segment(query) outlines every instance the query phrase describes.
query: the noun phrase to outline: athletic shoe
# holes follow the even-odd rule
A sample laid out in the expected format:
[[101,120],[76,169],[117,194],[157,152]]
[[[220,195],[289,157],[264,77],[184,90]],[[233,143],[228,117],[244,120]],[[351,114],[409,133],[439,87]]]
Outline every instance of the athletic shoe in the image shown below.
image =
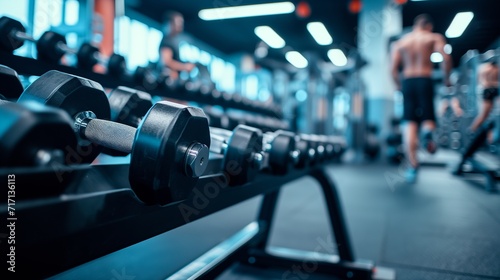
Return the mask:
[[405,179],[406,183],[411,184],[412,184],[416,183],[418,170],[417,168],[409,167],[405,172]]

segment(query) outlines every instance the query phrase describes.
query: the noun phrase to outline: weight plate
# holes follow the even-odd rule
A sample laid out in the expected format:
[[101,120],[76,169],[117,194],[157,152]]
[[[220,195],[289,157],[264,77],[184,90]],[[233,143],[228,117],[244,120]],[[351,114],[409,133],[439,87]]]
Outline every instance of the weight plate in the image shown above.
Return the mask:
[[262,146],[263,144],[263,136],[261,131],[255,128],[243,125],[238,125],[233,131],[232,135],[229,139],[227,148],[224,155],[224,172],[229,176],[229,185],[233,186],[245,184],[253,179],[260,170],[258,165],[255,161],[255,155],[263,150]]
[[197,108],[187,107],[183,105],[165,101],[160,101],[154,105],[146,115],[137,132],[131,157],[129,178],[132,188],[141,201],[147,204],[157,204],[164,205],[171,202],[186,199],[199,179],[186,175],[184,169],[185,154],[189,146],[196,142],[210,146],[210,137],[208,121],[202,110]]
[[[110,108],[108,100],[103,88],[99,83],[80,77],[53,70],[46,73],[40,77],[27,88],[19,98],[18,102],[34,101],[49,106],[60,108],[67,112],[73,120],[76,114],[85,111],[91,111],[96,115],[98,119],[110,120]],[[93,161],[101,151],[102,147],[94,144],[87,140],[80,138],[75,153],[79,158],[79,163],[89,163]]]
[[[10,102],[5,102],[0,107],[0,118],[2,121],[2,126],[0,132],[0,166],[12,167],[15,166],[31,166],[36,165],[37,159],[50,161],[50,157],[41,158],[37,157],[37,153],[44,151],[49,157],[50,153],[56,151],[62,154],[62,158],[65,164],[73,164],[78,163],[74,153],[77,147],[77,139],[72,127],[72,123],[70,118],[64,111],[54,108],[47,107],[34,102],[27,102],[23,104],[19,104]],[[57,168],[57,165],[50,166]]]

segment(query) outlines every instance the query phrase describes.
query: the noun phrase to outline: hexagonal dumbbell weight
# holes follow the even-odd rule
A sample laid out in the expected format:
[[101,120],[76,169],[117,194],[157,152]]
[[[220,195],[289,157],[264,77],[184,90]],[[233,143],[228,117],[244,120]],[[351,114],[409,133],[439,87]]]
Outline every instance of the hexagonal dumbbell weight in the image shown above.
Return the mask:
[[5,98],[10,99],[17,99],[23,91],[24,89],[22,84],[16,71],[9,67],[0,64],[0,94],[4,96]]
[[70,152],[76,148],[77,143],[77,139],[72,128],[70,118],[67,113],[61,110],[44,106],[34,102],[30,102],[25,104],[19,104],[3,100],[0,100],[0,118],[2,121],[0,124],[0,167],[29,166],[49,166],[52,164],[70,164]]

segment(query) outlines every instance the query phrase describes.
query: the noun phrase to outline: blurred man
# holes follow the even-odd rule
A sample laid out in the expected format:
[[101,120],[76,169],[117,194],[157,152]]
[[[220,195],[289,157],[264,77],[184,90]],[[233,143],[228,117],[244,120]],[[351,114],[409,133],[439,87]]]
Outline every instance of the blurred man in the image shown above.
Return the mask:
[[494,106],[494,102],[499,93],[498,87],[499,83],[499,71],[498,66],[494,60],[481,64],[478,75],[478,80],[480,85],[483,90],[483,98],[481,111],[475,119],[472,124],[470,128],[471,131],[474,132],[483,124],[490,114]]
[[[436,127],[435,122],[434,97],[434,86],[431,78],[433,70],[433,64],[430,59],[432,52],[439,52],[443,57],[442,69],[444,76],[444,82],[445,86],[450,86],[449,78],[451,69],[451,57],[443,50],[446,43],[444,36],[433,32],[433,22],[429,15],[423,14],[415,18],[412,31],[393,44],[392,56],[392,76],[398,90],[403,91],[404,107],[403,119],[406,123],[406,128],[404,132],[404,138],[406,146],[406,152],[410,165],[405,174],[407,183],[414,183],[416,180],[418,165],[417,154],[419,129],[422,125],[421,137],[422,143],[430,153],[434,153],[437,147],[432,134]],[[400,81],[399,72],[400,67],[402,67],[403,75],[402,81]]]
[[168,74],[173,79],[177,79],[179,75],[179,72],[184,71],[190,72],[194,67],[194,65],[190,63],[184,63],[180,61],[179,50],[179,37],[178,35],[182,33],[184,28],[184,19],[181,13],[175,12],[167,12],[164,17],[165,23],[165,27],[164,36],[160,44],[159,50],[160,54],[160,64],[162,74]]

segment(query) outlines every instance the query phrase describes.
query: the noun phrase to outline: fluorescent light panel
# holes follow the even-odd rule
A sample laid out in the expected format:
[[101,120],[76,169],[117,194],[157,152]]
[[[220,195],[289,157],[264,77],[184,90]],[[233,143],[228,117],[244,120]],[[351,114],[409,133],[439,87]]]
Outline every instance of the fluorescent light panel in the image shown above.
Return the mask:
[[450,44],[446,44],[444,47],[444,52],[447,54],[451,54],[453,50],[452,46]]
[[315,40],[319,45],[330,45],[333,41],[332,37],[331,36],[326,28],[323,23],[319,22],[311,22],[307,24],[307,28],[309,32]]
[[466,29],[469,24],[472,20],[474,16],[474,12],[460,12],[462,13],[457,13],[445,34],[447,38],[456,38],[461,36]]
[[308,66],[308,62],[307,59],[298,52],[296,51],[290,51],[286,53],[285,56],[289,63],[290,63],[297,68],[304,68]]
[[273,48],[283,48],[286,44],[286,43],[283,38],[278,35],[271,27],[267,26],[259,26],[254,29],[254,33],[263,41],[268,45]]
[[435,53],[432,53],[430,58],[431,60],[431,62],[435,63],[439,63],[443,61],[443,57],[441,53],[437,52],[433,52]]
[[200,10],[198,14],[200,18],[207,21],[214,20],[249,17],[262,16],[293,13],[295,11],[295,7],[293,3],[289,2],[278,2],[274,3],[260,4],[254,5],[234,6],[219,8],[206,9]]
[[327,54],[332,63],[337,66],[341,67],[346,65],[347,63],[347,59],[345,55],[342,50],[338,49],[330,49]]

